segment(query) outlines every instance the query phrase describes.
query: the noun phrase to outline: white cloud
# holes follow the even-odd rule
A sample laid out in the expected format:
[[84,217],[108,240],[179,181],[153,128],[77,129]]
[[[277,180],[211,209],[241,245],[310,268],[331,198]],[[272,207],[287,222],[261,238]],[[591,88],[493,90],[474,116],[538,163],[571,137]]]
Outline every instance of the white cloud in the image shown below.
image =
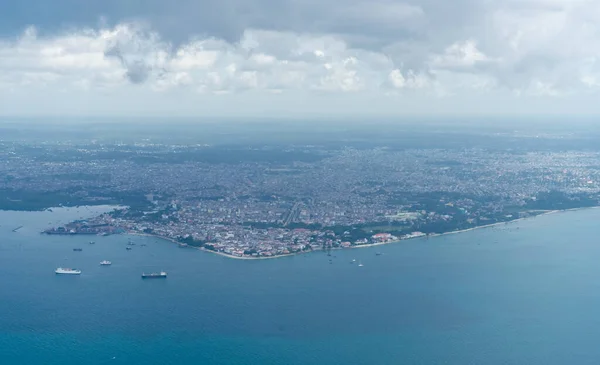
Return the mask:
[[233,92],[251,89],[272,90],[298,89],[303,90],[321,90],[335,92],[350,92],[368,89],[377,89],[382,80],[393,68],[392,62],[383,54],[364,50],[348,48],[344,41],[333,36],[301,35],[292,33],[247,30],[239,42],[231,43],[212,38],[193,40],[175,49],[161,40],[158,34],[143,30],[133,25],[122,24],[114,28],[96,30],[86,29],[79,32],[51,37],[38,37],[33,29],[28,29],[22,37],[14,42],[4,42],[0,44],[0,68],[11,73],[11,77],[2,81],[5,87],[24,87],[31,84],[36,77],[46,83],[59,83],[63,87],[80,87],[86,90],[95,87],[121,87],[129,81],[160,92],[181,86],[204,92]]
[[474,40],[468,40],[455,43],[446,48],[446,49],[442,55],[436,55],[432,58],[431,65],[432,68],[441,69],[451,69],[470,68],[474,66],[478,63],[488,61],[488,57],[479,50]]
[[0,39],[0,98],[7,95],[45,95],[50,92],[60,92],[65,98],[86,95],[92,105],[96,99],[106,101],[114,98],[165,98],[201,100],[209,95],[268,95],[313,95],[320,103],[327,104],[334,97],[377,97],[387,95],[406,99],[410,95],[430,100],[442,97],[464,97],[484,93],[490,101],[508,95],[552,99],[581,94],[593,95],[600,87],[600,3],[595,0],[500,0],[496,1],[456,0],[451,8],[433,0],[408,0],[401,2],[386,0],[343,0],[347,4],[329,26],[322,21],[333,15],[332,9],[321,2],[304,0],[300,8],[306,14],[324,13],[315,16],[316,31],[305,31],[290,17],[281,21],[290,23],[289,27],[265,22],[264,28],[246,26],[235,39],[217,35],[201,36],[193,34],[183,42],[173,43],[163,34],[137,24],[125,23],[97,28],[72,29],[68,32],[39,35],[33,26],[26,29],[19,37]]
[[427,76],[423,74],[417,74],[412,70],[408,70],[405,75],[404,75],[400,69],[394,69],[389,73],[388,78],[391,87],[395,89],[424,89],[430,86],[431,83]]

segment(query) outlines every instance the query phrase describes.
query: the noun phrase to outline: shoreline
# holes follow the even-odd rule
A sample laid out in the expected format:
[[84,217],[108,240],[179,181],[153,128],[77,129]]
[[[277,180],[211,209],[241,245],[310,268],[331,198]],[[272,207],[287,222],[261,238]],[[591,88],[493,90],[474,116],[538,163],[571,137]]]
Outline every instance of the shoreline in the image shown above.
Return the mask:
[[[303,253],[292,253],[283,255],[279,255],[262,257],[258,257],[238,256],[232,255],[222,252],[210,250],[206,249],[202,247],[191,246],[168,237],[153,234],[141,233],[128,231],[124,233],[125,235],[138,236],[149,237],[161,239],[175,244],[183,248],[188,248],[195,249],[201,251],[218,255],[232,259],[247,260],[251,260],[272,259],[285,257],[294,256],[302,254]],[[303,252],[304,253],[309,253],[313,251]]]
[[[512,224],[542,216],[559,213],[563,213],[575,211],[600,208],[600,206],[572,208],[560,210],[549,210],[533,216],[525,217],[507,221],[487,224],[460,230],[432,234],[384,242],[352,246],[346,248],[338,247],[330,250],[343,250],[350,249],[367,248],[409,241],[421,238],[438,237],[454,234],[458,234],[481,229],[492,228],[498,226]],[[275,259],[279,258],[296,256],[324,250],[320,249],[314,249],[310,251],[280,255],[256,257],[248,256],[238,256],[232,255],[222,252],[210,250],[200,247],[191,246],[171,238],[153,234],[141,233],[133,231],[126,231],[124,235],[152,237],[171,242],[181,247],[191,248],[232,259],[245,260],[262,260]]]

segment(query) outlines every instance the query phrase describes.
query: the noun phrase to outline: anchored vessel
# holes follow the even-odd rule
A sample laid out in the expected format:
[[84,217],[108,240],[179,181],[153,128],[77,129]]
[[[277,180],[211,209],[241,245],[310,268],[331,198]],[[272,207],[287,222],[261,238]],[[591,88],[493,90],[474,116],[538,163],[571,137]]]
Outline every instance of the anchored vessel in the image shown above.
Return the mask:
[[60,267],[55,270],[56,275],[57,274],[68,275],[79,275],[81,274],[81,270],[74,269],[68,268],[62,268]]
[[159,272],[161,273],[153,273],[147,274],[143,273],[142,275],[142,279],[151,278],[165,278],[167,277],[167,273],[164,271]]

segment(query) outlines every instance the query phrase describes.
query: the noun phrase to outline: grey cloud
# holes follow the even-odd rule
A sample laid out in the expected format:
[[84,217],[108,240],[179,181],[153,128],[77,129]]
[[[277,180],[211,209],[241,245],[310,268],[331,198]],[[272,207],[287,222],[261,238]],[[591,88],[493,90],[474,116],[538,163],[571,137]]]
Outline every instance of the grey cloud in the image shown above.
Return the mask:
[[[308,52],[290,55],[290,44],[295,44],[295,37],[327,35],[332,39],[343,40],[342,47],[379,52],[387,57],[405,74],[410,71],[433,78],[431,59],[444,53],[449,46],[470,39],[476,40],[478,49],[492,60],[458,68],[447,67],[443,71],[480,74],[496,78],[499,84],[511,88],[528,84],[533,79],[547,79],[559,84],[578,82],[580,70],[576,58],[596,57],[594,49],[599,45],[595,25],[600,17],[600,9],[595,0],[564,1],[560,0],[340,0],[334,1],[312,0],[179,0],[175,2],[160,0],[106,0],[102,1],[54,0],[51,10],[43,12],[48,0],[5,0],[14,16],[0,23],[0,32],[18,25],[20,31],[28,24],[39,24],[42,34],[65,25],[97,25],[99,15],[105,16],[109,25],[132,19],[146,21],[173,50],[188,43],[190,39],[215,37],[228,47],[237,47],[249,28],[262,30],[259,51],[281,58],[302,62],[314,62],[315,55]],[[107,50],[106,55],[118,59],[125,68],[128,79],[134,83],[143,83],[154,74],[161,73],[160,65],[144,57],[146,44],[137,45],[126,39]],[[532,35],[537,28],[528,26],[544,14],[562,14],[569,8],[568,30],[548,40],[537,41]],[[515,50],[509,38],[518,36],[520,30],[538,46]],[[281,33],[271,45],[268,31],[290,33],[282,42]],[[264,65],[246,63],[245,69],[263,69]],[[496,17],[498,13],[506,14],[510,22],[499,22]],[[590,34],[585,33],[581,20],[589,21]],[[256,52],[248,44],[248,59]],[[540,34],[552,27],[542,23]],[[595,73],[596,69],[590,66],[590,72]],[[216,47],[224,46],[217,40]]]
[[[179,0],[175,2],[160,0],[107,0],[94,2],[77,0],[54,0],[51,11],[40,11],[48,8],[46,0],[5,0],[16,19],[10,22],[11,29],[21,30],[28,25],[35,24],[45,31],[56,30],[65,25],[69,26],[96,25],[99,17],[104,16],[111,25],[124,21],[144,19],[150,22],[162,35],[175,44],[185,43],[192,35],[212,36],[232,42],[236,41],[246,28],[286,31],[319,33],[362,34],[375,36],[379,38],[393,39],[397,32],[420,27],[419,18],[423,13],[442,8],[445,1],[417,0],[398,1],[394,0],[341,0],[333,1],[311,0]],[[421,2],[428,7],[422,9]]]
[[126,65],[127,69],[126,74],[127,78],[134,84],[140,84],[145,82],[149,77],[150,73],[152,69],[142,61],[137,60],[130,64]]
[[127,78],[131,83],[136,84],[141,84],[145,82],[149,77],[150,73],[152,69],[142,60],[138,60],[128,61],[122,52],[119,45],[117,43],[111,47],[107,49],[104,53],[105,57],[113,57],[119,60],[121,64],[126,70],[125,74]]
[[140,25],[128,27],[126,31],[123,29],[107,47],[104,53],[104,57],[117,59],[126,70],[125,76],[132,84],[141,84],[147,81],[153,73],[161,74],[165,71],[153,58],[159,50],[169,51],[168,45],[160,41],[159,36]]
[[278,31],[287,31],[303,34],[332,34],[344,39],[348,46],[376,51],[395,51],[389,55],[399,64],[411,64],[413,68],[423,69],[426,58],[420,54],[425,47],[420,45],[418,51],[403,52],[402,44],[426,44],[427,51],[438,51],[476,28],[481,19],[482,9],[492,0],[340,0],[334,1],[312,0],[179,0],[175,2],[160,0],[108,0],[91,2],[84,7],[81,0],[53,0],[53,9],[64,10],[45,13],[34,11],[45,6],[46,0],[6,0],[20,10],[16,11],[27,24],[39,24],[41,29],[50,29],[57,24],[96,25],[100,16],[106,17],[109,25],[131,20],[145,20],[167,41],[175,47],[186,43],[193,37],[214,37],[232,43],[237,42],[248,28]]

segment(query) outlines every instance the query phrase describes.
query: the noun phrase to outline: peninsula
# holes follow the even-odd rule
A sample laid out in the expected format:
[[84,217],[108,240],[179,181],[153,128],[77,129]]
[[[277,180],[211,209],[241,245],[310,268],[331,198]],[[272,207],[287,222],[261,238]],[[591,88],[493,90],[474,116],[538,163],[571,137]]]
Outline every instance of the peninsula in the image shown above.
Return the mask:
[[49,138],[43,133],[19,139],[0,141],[0,210],[42,210],[57,206],[114,205],[121,208],[92,218],[50,228],[47,234],[68,234],[107,235],[124,233],[154,235],[184,245],[239,258],[269,258],[319,250],[370,246],[423,236],[454,232],[531,217],[550,211],[599,206],[600,199],[600,134],[590,132],[589,126],[529,130],[509,123],[477,127],[473,124],[407,124],[376,122],[367,124],[314,124],[310,130],[301,122],[252,124],[236,123],[149,125],[142,129],[133,125],[112,125],[108,130],[67,128]]

